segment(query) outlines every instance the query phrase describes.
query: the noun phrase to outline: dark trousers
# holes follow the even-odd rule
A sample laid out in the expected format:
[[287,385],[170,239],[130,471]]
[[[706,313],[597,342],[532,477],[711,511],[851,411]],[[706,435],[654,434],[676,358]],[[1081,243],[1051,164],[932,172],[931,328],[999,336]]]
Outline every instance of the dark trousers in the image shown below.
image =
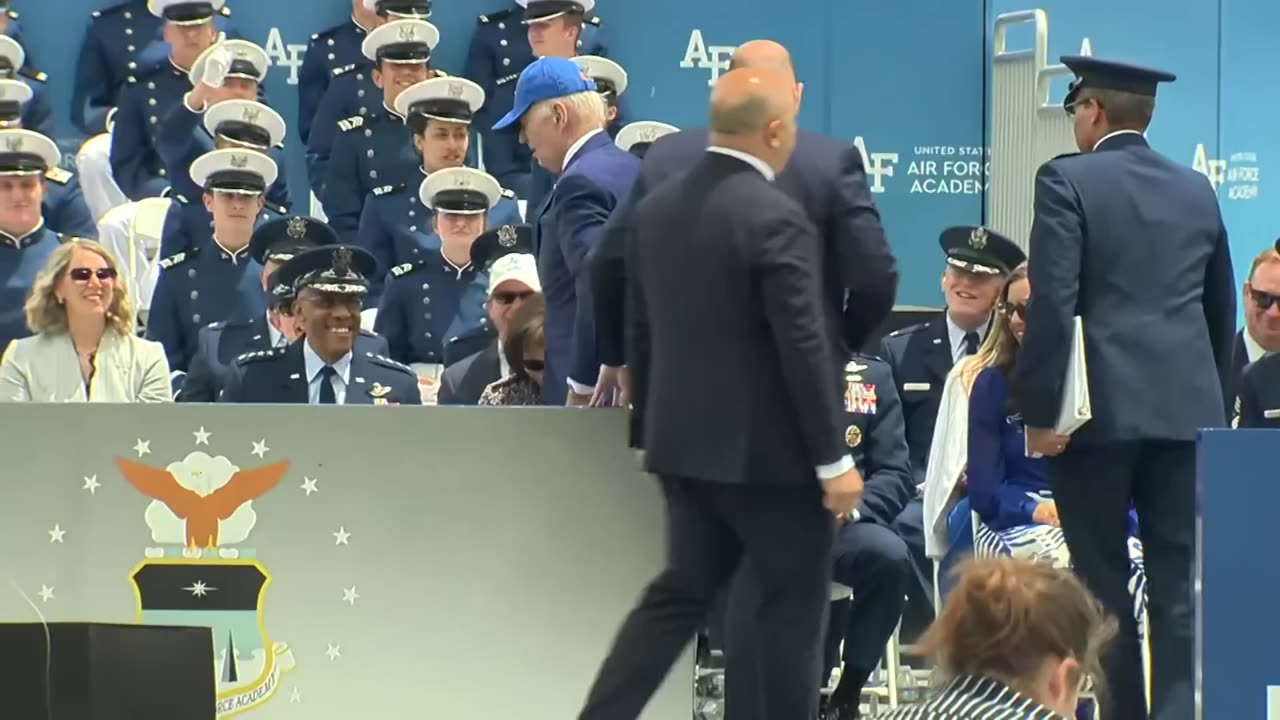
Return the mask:
[[843,640],[842,658],[846,666],[845,671],[871,672],[882,657],[903,613],[906,594],[912,573],[908,549],[904,541],[889,528],[869,522],[859,522],[844,526],[837,532],[833,549],[833,580],[853,589],[853,599],[832,603],[822,678],[836,665],[837,650]]
[[893,529],[905,542],[910,553],[913,581],[909,583],[907,595],[908,603],[903,620],[903,632],[904,642],[912,641],[920,635],[934,619],[934,599],[933,562],[926,556],[924,521],[922,500],[912,498],[894,521]]
[[1152,678],[1152,717],[1158,720],[1190,720],[1194,712],[1193,679],[1193,562],[1195,555],[1195,448],[1193,443],[1149,440],[1070,447],[1062,456],[1049,460],[1049,478],[1075,570],[1119,623],[1120,632],[1103,661],[1107,688],[1100,711],[1103,718],[1147,718],[1139,639],[1128,588],[1129,562],[1127,549],[1129,502],[1137,509],[1147,582]]
[[[745,562],[760,593],[753,623],[746,629],[759,652],[754,654],[757,672],[743,675],[760,678],[758,693],[766,720],[804,720],[817,714],[813,679],[819,660],[825,607],[828,601],[833,520],[822,504],[818,482],[793,485],[729,485],[672,477],[661,477],[667,508],[667,566],[645,590],[636,608],[628,615],[594,682],[580,717],[584,720],[629,720],[637,718],[685,646],[705,622],[719,590],[729,583],[740,563]],[[732,655],[737,628],[731,624],[727,640],[727,655]],[[732,684],[732,666],[726,668],[726,691]],[[733,713],[732,702],[726,702],[726,712]]]

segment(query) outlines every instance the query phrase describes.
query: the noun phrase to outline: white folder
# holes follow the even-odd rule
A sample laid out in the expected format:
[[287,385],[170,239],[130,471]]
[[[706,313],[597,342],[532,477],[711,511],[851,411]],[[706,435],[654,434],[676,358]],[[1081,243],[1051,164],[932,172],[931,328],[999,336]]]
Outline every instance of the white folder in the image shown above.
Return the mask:
[[1062,403],[1055,430],[1060,435],[1071,435],[1089,421],[1092,417],[1083,325],[1081,316],[1074,316],[1073,333],[1063,389]]

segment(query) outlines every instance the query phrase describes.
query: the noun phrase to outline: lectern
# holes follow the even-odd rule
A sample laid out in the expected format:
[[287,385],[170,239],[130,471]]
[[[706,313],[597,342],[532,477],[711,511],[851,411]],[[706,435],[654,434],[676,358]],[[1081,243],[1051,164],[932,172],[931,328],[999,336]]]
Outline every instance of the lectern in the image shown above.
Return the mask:
[[0,623],[0,695],[5,717],[43,720],[215,720],[215,674],[212,632],[209,628],[62,622],[45,625],[38,623]]

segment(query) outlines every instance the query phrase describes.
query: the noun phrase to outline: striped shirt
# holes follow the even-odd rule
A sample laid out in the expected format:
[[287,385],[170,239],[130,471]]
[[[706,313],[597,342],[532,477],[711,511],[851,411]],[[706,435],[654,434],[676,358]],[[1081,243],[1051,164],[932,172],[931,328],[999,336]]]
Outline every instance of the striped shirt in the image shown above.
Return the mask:
[[888,713],[875,716],[881,720],[1068,720],[1061,715],[1045,707],[996,680],[971,676],[958,676],[922,704],[901,707]]

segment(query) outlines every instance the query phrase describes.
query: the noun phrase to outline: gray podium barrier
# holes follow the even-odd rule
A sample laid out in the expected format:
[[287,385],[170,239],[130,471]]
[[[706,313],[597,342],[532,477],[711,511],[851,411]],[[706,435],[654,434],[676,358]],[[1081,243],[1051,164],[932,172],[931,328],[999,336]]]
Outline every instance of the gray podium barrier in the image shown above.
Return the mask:
[[[317,720],[382,717],[563,719],[574,717],[619,624],[662,561],[664,524],[660,492],[624,446],[624,417],[614,412],[518,409],[372,407],[0,405],[5,463],[1,493],[0,621],[83,620],[209,626],[216,650],[209,667],[219,677],[219,717]],[[650,706],[646,718],[691,718],[692,655],[686,653]]]

